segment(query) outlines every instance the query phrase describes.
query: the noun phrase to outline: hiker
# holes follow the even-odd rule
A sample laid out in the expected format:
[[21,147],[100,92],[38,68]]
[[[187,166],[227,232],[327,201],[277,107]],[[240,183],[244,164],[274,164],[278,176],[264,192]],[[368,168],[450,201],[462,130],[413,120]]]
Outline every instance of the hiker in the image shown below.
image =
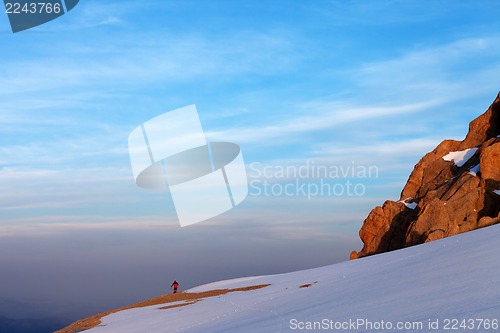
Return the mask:
[[171,286],[172,288],[173,286],[173,293],[175,294],[177,291],[177,287],[178,289],[179,284],[175,279]]

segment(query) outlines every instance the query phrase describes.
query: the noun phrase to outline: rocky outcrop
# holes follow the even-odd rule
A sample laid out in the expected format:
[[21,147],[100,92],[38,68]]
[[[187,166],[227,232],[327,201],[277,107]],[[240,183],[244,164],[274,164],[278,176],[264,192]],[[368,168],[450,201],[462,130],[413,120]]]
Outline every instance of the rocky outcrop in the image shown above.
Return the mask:
[[442,142],[431,152],[425,155],[416,165],[401,193],[400,202],[387,201],[381,206],[374,208],[365,220],[359,234],[364,244],[362,251],[351,253],[351,259],[354,259],[432,241],[498,223],[500,222],[500,172],[500,92],[496,99],[486,112],[471,122],[467,136],[463,141],[446,140]]

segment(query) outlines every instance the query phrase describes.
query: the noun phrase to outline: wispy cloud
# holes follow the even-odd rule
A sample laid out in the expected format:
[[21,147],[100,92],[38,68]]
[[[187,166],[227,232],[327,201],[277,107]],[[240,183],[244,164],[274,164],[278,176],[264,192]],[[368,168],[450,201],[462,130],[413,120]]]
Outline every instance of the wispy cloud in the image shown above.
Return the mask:
[[299,108],[304,111],[300,114],[309,114],[305,116],[300,115],[296,116],[284,117],[279,121],[274,124],[261,126],[236,128],[228,130],[216,132],[208,132],[207,135],[211,138],[223,138],[239,142],[266,143],[266,141],[271,139],[280,138],[287,140],[300,140],[299,136],[305,134],[321,130],[332,129],[350,124],[369,120],[374,121],[387,117],[404,114],[416,113],[436,106],[442,103],[439,99],[419,103],[390,106],[386,106],[358,107],[336,102],[313,102],[305,103]]
[[350,76],[356,83],[348,97],[334,94],[334,101],[327,98],[310,101],[303,101],[293,106],[291,111],[269,110],[269,114],[277,114],[274,118],[254,119],[256,125],[245,127],[239,126],[231,130],[213,131],[209,135],[215,138],[230,138],[237,142],[259,143],[271,139],[299,140],[305,134],[327,129],[334,129],[349,124],[361,123],[365,121],[376,123],[383,119],[434,110],[460,100],[498,90],[494,77],[500,73],[500,63],[496,56],[500,51],[500,38],[493,36],[461,39],[440,45],[424,47],[404,52],[400,56],[375,62],[364,63],[351,69],[343,75]]
[[403,98],[407,100],[442,98],[448,100],[465,98],[483,93],[487,90],[493,90],[498,89],[496,81],[491,79],[499,73],[500,63],[497,56],[500,51],[500,37],[494,35],[481,37],[460,39],[436,46],[427,46],[423,45],[416,49],[407,51],[399,57],[381,61],[366,63],[360,67],[355,76],[356,80],[361,88],[377,92],[386,98]]
[[40,237],[66,234],[70,232],[81,231],[92,231],[97,232],[107,230],[142,230],[159,226],[163,228],[178,229],[177,221],[169,221],[167,217],[163,216],[142,216],[138,217],[122,216],[110,216],[89,214],[85,216],[69,215],[50,215],[34,217],[28,217],[12,218],[6,223],[0,224],[0,238],[5,237]]
[[328,156],[332,158],[338,157],[350,159],[357,159],[362,158],[366,160],[367,156],[371,158],[376,157],[387,161],[399,157],[405,157],[419,155],[421,156],[425,153],[435,148],[439,142],[443,140],[439,138],[416,138],[397,141],[368,142],[363,145],[343,146],[339,146],[336,142],[324,143],[321,144],[322,148],[313,152],[317,156]]
[[[174,84],[193,78],[224,80],[232,78],[240,78],[244,75],[269,75],[294,65],[294,60],[301,53],[288,41],[291,36],[285,35],[278,30],[265,33],[251,32],[228,33],[223,36],[211,37],[200,34],[186,33],[179,35],[165,33],[147,34],[137,33],[126,38],[122,36],[114,39],[112,48],[108,46],[109,38],[98,38],[90,48],[64,40],[59,42],[63,50],[58,56],[32,58],[27,60],[19,59],[10,60],[5,66],[5,72],[0,81],[1,92],[5,95],[59,90],[66,91],[76,87],[85,87],[87,91],[99,90],[113,83],[114,89],[163,82]],[[43,48],[53,47],[49,45],[39,45]],[[258,48],[261,52],[250,52]]]
[[64,21],[58,20],[35,28],[35,31],[53,32],[62,30],[67,31],[78,30],[82,32],[87,29],[98,27],[106,26],[125,25],[129,17],[144,7],[139,3],[131,1],[109,2],[95,1],[89,0],[79,2],[78,7],[66,14],[71,17],[65,17]]
[[333,25],[353,25],[371,28],[377,26],[394,26],[428,22],[441,17],[449,12],[458,9],[466,9],[469,5],[445,0],[446,6],[439,6],[434,2],[430,1],[408,2],[387,2],[365,1],[352,1],[332,0],[328,9],[322,8],[322,14],[328,17]]

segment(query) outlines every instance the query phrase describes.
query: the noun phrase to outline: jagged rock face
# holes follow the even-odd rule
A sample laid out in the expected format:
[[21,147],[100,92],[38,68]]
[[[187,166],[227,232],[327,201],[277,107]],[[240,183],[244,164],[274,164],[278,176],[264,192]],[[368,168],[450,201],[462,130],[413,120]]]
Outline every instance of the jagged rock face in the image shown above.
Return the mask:
[[442,142],[431,152],[427,154],[418,162],[410,176],[401,194],[400,202],[387,201],[381,206],[374,208],[365,220],[359,234],[364,246],[360,252],[353,251],[350,258],[353,259],[424,243],[491,225],[500,222],[500,93],[487,111],[470,123],[468,134],[463,141],[446,140]]
[[485,148],[482,153],[480,158],[481,168],[481,173],[482,177],[487,183],[488,187],[493,187],[499,190],[500,186],[499,178],[500,180],[500,142],[497,142]]

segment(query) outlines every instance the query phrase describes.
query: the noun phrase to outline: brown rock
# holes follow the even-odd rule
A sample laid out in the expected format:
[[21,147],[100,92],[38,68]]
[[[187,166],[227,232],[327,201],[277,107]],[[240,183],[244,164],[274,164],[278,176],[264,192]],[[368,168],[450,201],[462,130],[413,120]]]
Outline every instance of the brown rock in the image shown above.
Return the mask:
[[410,198],[415,198],[424,196],[429,191],[435,188],[437,184],[439,184],[448,179],[453,177],[452,169],[446,168],[449,162],[445,161],[441,158],[451,151],[456,151],[461,142],[452,140],[445,140],[438,145],[433,151],[427,154],[418,162],[410,176],[400,196],[400,200],[404,200]]
[[500,135],[500,91],[495,100],[486,112],[471,122],[469,126],[469,131],[460,148],[462,150],[468,148],[477,146],[481,144],[489,139]]
[[500,222],[500,217],[494,218],[486,216],[480,219],[478,223],[478,228],[480,228],[490,226]]
[[414,222],[410,225],[405,246],[415,245],[458,234],[464,232],[477,229],[480,216],[482,210],[485,205],[485,190],[482,188],[476,188],[465,195],[452,196],[451,200],[445,201],[435,198],[428,204],[425,207]]
[[[494,224],[500,222],[500,196],[492,192],[500,188],[500,127],[500,92],[496,99],[486,112],[471,122],[467,136],[463,141],[445,140],[418,162],[410,176],[401,194],[401,200],[419,203],[413,211],[401,202],[386,201],[383,205],[372,210],[364,222],[359,234],[364,246],[360,252],[353,251],[350,258],[353,259],[432,241]],[[449,152],[463,150],[476,147],[479,149],[463,166],[459,167],[453,162],[442,160]],[[480,172],[476,175],[469,173],[470,169],[480,163]]]
[[500,142],[496,142],[491,145],[487,147],[481,152],[480,165],[481,174],[481,178],[488,182],[488,185],[490,185],[496,189],[500,189],[500,186],[494,186],[499,185],[500,181]]
[[363,249],[358,253],[355,252],[351,253],[351,259],[373,254],[385,252],[401,248],[405,245],[405,236],[409,223],[415,218],[418,208],[414,210],[408,208],[401,202],[386,201],[381,207],[379,206],[372,210],[364,222],[359,234],[364,243]]

